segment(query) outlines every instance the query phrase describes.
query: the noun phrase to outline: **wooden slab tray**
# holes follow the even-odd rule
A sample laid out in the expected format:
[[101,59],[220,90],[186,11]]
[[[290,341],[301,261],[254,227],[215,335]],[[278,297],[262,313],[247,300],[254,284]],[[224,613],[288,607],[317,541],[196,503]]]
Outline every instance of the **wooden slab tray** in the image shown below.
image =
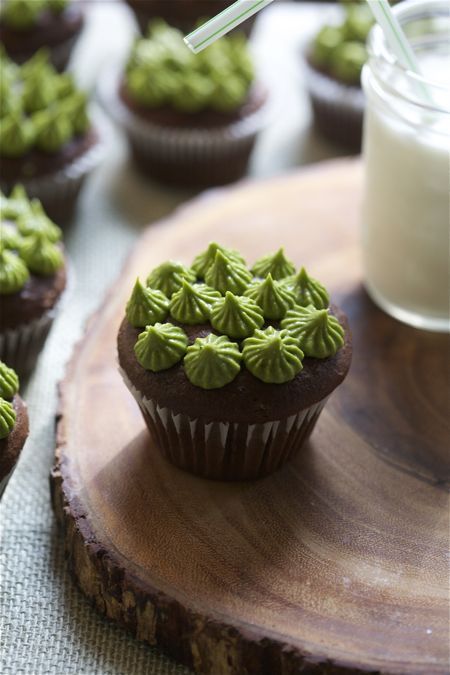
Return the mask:
[[[447,539],[448,420],[446,416],[446,337],[408,328],[387,317],[369,301],[360,284],[358,229],[361,173],[359,164],[347,161],[323,165],[279,179],[247,184],[198,199],[164,222],[147,228],[102,309],[94,316],[70,364],[61,389],[61,413],[58,421],[56,462],[52,475],[53,504],[64,534],[69,564],[82,590],[104,614],[199,673],[214,675],[259,675],[372,672],[434,675],[448,672]],[[349,316],[354,335],[354,362],[348,379],[329,401],[310,442],[297,461],[271,477],[254,483],[226,484],[197,479],[167,464],[152,447],[136,404],[122,382],[116,367],[116,334],[134,279],[168,257],[189,261],[213,238],[242,250],[250,260],[285,243],[289,256],[325,282]]]

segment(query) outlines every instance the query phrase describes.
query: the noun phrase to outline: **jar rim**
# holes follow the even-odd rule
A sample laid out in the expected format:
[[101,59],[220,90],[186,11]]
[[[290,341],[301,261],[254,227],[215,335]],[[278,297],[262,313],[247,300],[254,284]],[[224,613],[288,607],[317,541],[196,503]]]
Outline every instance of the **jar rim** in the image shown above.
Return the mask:
[[[399,62],[387,43],[384,32],[379,25],[375,24],[369,35],[368,44],[369,57],[371,61],[380,61],[391,68],[395,72],[413,84],[412,90],[416,90],[420,87],[433,91],[448,94],[450,99],[450,83],[435,80],[411,70]],[[406,0],[392,8],[402,27],[412,21],[439,16],[445,17],[450,22],[450,17],[448,0]],[[404,98],[417,105],[430,110],[442,112],[449,114],[450,108],[434,102],[426,102],[420,96],[410,97],[403,94]]]

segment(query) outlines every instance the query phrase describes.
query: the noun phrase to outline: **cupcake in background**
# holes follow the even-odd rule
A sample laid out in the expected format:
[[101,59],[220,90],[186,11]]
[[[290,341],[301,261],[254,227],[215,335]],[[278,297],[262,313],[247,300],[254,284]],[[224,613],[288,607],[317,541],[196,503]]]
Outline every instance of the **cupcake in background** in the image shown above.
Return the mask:
[[338,308],[330,304],[327,290],[303,268],[297,271],[282,249],[262,258],[249,267],[239,252],[213,243],[196,257],[190,267],[169,260],[150,271],[146,280],[137,280],[129,298],[118,336],[118,353],[120,369],[127,386],[139,405],[154,444],[169,461],[181,468],[202,477],[223,480],[248,480],[271,474],[298,454],[311,433],[328,398],[346,376],[351,362],[351,337],[346,317]]
[[8,197],[0,195],[0,357],[24,377],[31,372],[42,349],[56,314],[57,307],[66,285],[66,260],[59,227],[48,218],[38,200],[29,200],[21,186],[17,186]]
[[360,81],[362,69],[367,59],[366,41],[374,20],[370,10],[367,6],[347,2],[344,9],[345,17],[340,23],[323,26],[310,45],[306,56],[307,72],[307,87],[312,106],[315,126],[329,140],[354,152],[359,152],[361,147],[363,114],[364,114],[364,96]]
[[16,183],[22,183],[29,197],[35,197],[40,200],[49,216],[62,223],[70,219],[73,214],[79,192],[86,178],[98,162],[100,147],[98,134],[92,123],[88,110],[86,94],[79,90],[71,74],[58,74],[49,62],[46,50],[38,52],[31,60],[20,66],[14,64],[4,53],[1,58],[2,77],[0,81],[0,188],[8,193]]
[[19,395],[19,379],[15,371],[0,360],[0,499],[13,472],[28,435],[29,429],[27,407]]
[[111,78],[105,78],[102,96],[106,107],[114,116],[127,135],[134,160],[142,171],[159,181],[185,187],[204,187],[232,182],[243,176],[258,134],[266,120],[266,92],[255,80],[255,72],[245,39],[241,33],[223,38],[196,56],[185,47],[182,33],[160,20],[149,25],[147,37],[139,39],[135,43],[119,83]]
[[73,49],[83,27],[83,15],[79,0],[2,0],[0,12],[0,42],[11,59],[19,64],[28,60],[40,49],[45,47],[49,50],[51,62],[57,70],[61,71],[65,69],[69,61]]

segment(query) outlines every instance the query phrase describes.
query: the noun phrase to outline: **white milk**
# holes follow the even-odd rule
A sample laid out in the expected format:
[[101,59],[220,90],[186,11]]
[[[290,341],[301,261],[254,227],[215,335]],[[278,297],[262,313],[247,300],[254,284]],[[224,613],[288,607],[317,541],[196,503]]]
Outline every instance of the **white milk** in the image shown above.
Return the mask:
[[[400,73],[388,85],[394,89],[394,94],[384,99],[373,85],[369,65],[363,77],[367,100],[364,136],[365,180],[366,185],[363,210],[363,247],[365,282],[368,291],[377,304],[394,316],[413,325],[434,330],[449,330],[449,208],[450,114],[440,113],[428,113],[404,100],[400,93],[396,98],[395,91],[407,94],[411,83],[407,83]],[[437,56],[418,56],[423,74],[435,81],[441,81],[448,89],[431,88],[434,103],[450,112],[450,56],[448,52]]]

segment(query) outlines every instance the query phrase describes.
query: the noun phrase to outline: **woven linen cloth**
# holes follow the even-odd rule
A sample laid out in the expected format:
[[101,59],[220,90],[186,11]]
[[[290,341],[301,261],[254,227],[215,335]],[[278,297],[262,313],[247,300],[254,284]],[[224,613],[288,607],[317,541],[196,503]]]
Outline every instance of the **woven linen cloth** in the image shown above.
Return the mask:
[[[126,161],[126,148],[119,134],[109,128],[107,140],[107,157],[83,193],[75,223],[64,235],[71,262],[72,284],[33,376],[22,392],[29,406],[31,432],[17,467],[0,504],[0,675],[187,675],[190,671],[128,635],[124,630],[103,618],[91,606],[68,575],[64,561],[63,546],[50,505],[49,475],[54,453],[54,424],[57,399],[56,387],[75,343],[81,337],[86,319],[100,304],[108,287],[118,274],[125,257],[144,225],[164,216],[189,195],[158,188],[138,177]],[[336,153],[309,132],[310,121],[307,101],[299,83],[297,68],[301,44],[318,26],[325,10],[285,3],[270,8],[258,20],[254,38],[255,56],[266,79],[283,90],[284,112],[267,131],[258,146],[251,169],[253,176],[271,175],[291,166],[319,159]],[[75,69],[85,87],[93,86],[98,72],[118,55],[126,53],[135,29],[131,14],[123,3],[102,1],[89,3],[87,27],[75,60]]]

